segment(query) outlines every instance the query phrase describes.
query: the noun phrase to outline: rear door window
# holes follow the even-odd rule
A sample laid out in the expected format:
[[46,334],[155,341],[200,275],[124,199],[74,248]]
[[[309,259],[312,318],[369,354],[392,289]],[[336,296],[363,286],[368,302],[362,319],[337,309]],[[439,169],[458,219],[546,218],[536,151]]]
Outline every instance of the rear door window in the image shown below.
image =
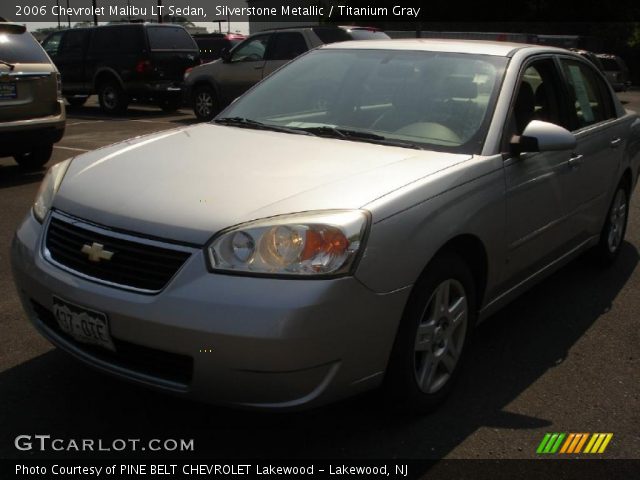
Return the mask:
[[68,30],[61,41],[58,53],[71,54],[82,54],[84,50],[88,38],[89,30]]
[[127,54],[140,52],[143,48],[142,28],[139,26],[109,26],[95,28],[93,32],[93,37],[91,41],[91,48],[92,52],[105,52],[123,54]]
[[266,56],[266,60],[289,60],[294,58],[307,51],[308,49],[306,42],[302,34],[298,32],[284,32],[280,33],[276,33],[269,46]]
[[190,35],[183,28],[177,27],[147,27],[149,43],[151,50],[198,50],[196,43]]
[[586,127],[603,121],[609,118],[615,117],[615,111],[607,89],[592,67],[581,62],[567,59],[560,59],[569,93],[569,99],[572,104],[571,112],[574,117],[574,130]]
[[14,33],[10,30],[5,28],[0,23],[0,60],[10,63],[49,63],[50,59],[42,48],[30,33]]

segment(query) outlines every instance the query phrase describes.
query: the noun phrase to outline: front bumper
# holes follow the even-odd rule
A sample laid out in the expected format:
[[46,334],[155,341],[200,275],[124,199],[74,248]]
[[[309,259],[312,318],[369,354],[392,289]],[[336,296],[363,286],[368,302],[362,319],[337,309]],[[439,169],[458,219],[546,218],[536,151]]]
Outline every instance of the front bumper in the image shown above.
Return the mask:
[[[43,257],[41,249],[43,227],[29,214],[17,231],[12,246],[12,266],[20,297],[25,309],[36,328],[54,344],[94,367],[132,381],[208,402],[268,409],[292,409],[319,405],[375,387],[381,383],[401,315],[409,293],[409,288],[383,295],[375,294],[352,277],[329,280],[299,280],[256,278],[208,273],[203,252],[197,249],[166,288],[155,296],[122,290],[87,280],[54,266]],[[142,368],[122,357],[105,355],[64,335],[43,318],[51,310],[53,295],[108,315],[112,337],[122,344],[142,348],[170,358],[188,359],[189,376],[179,378]]]

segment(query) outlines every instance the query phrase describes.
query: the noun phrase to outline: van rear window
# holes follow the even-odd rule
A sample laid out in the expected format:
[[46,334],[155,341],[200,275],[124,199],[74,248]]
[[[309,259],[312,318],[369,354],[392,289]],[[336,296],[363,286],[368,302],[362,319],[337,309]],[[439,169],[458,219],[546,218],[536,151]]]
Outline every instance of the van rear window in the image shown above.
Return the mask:
[[0,29],[0,60],[11,63],[49,63],[50,59],[42,48],[30,33],[13,33],[7,29]]
[[177,27],[149,27],[147,28],[150,47],[153,50],[198,50],[198,47],[192,37],[183,28]]

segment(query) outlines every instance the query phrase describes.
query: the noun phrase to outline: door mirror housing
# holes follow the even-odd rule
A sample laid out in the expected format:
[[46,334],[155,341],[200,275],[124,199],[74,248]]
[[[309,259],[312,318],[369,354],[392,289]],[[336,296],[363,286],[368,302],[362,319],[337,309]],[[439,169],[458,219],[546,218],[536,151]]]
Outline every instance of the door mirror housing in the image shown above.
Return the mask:
[[525,128],[521,136],[513,136],[510,143],[511,152],[516,155],[525,152],[536,152],[572,150],[576,145],[576,139],[574,135],[564,128],[552,123],[536,120],[532,120]]

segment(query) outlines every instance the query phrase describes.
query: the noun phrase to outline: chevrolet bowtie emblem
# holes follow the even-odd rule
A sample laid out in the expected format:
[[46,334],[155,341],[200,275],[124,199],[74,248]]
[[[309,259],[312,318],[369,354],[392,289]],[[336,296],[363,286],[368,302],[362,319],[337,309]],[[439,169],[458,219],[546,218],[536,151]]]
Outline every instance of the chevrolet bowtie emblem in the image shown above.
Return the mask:
[[99,262],[102,260],[110,260],[115,253],[105,250],[103,245],[94,241],[91,245],[86,244],[81,247],[81,252],[87,255],[89,260],[93,262]]

